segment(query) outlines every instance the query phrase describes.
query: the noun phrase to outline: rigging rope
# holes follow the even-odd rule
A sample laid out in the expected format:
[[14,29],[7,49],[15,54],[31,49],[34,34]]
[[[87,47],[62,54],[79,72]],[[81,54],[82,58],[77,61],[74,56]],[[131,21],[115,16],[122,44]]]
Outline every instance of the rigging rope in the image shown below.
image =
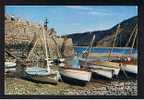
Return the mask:
[[136,39],[138,31],[137,27],[135,33],[136,31],[136,33],[134,37],[134,40],[132,44],[132,48],[130,54],[132,54],[133,49]]
[[117,38],[118,32],[119,34],[120,24],[118,24],[116,32],[114,39],[114,41],[112,45],[112,50],[111,48],[110,52],[108,56],[108,59],[110,59],[111,54],[115,45],[115,43]]
[[134,34],[136,30],[137,26],[137,24],[136,24],[132,32],[132,34],[131,34],[129,39],[125,46],[126,47],[128,47],[129,44],[131,39],[132,39],[132,37]]

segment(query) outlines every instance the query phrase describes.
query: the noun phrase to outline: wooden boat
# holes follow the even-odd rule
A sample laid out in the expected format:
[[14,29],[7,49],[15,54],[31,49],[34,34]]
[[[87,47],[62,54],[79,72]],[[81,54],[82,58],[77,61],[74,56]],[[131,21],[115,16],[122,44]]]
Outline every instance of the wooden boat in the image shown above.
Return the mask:
[[24,78],[31,81],[36,82],[44,83],[48,83],[56,85],[58,82],[58,76],[57,78],[56,73],[50,74],[49,74],[45,68],[35,67],[27,67],[25,71],[24,72],[23,78]]
[[7,73],[8,72],[16,72],[16,68],[5,68],[5,72]]
[[[46,33],[45,30],[47,30],[47,18],[46,21],[44,24],[44,26],[42,34],[44,36],[42,36],[43,38],[42,39],[38,38],[37,37],[34,41],[33,47],[30,51],[27,59],[29,59],[29,58],[31,55],[34,49],[38,43],[37,41],[39,40],[43,40],[44,44],[45,56],[46,57],[42,60],[46,61],[46,65],[45,68],[42,68],[38,66],[38,62],[40,61],[37,61],[37,66],[35,67],[31,66],[33,67],[25,67],[27,68],[23,71],[23,75],[22,77],[29,80],[36,82],[46,83],[57,84],[59,79],[59,72],[53,72],[55,71],[51,70],[50,66],[52,65],[53,60],[50,59],[50,56],[49,49],[46,37]],[[60,59],[63,61],[64,61],[64,59]]]
[[135,65],[126,64],[124,65],[123,66],[121,69],[131,73],[136,74],[138,73],[138,67],[139,66]]
[[88,82],[89,82],[91,78],[91,74],[93,74],[89,71],[80,69],[73,68],[69,68],[61,67],[59,70],[62,80],[65,82],[78,85],[84,85]]
[[[81,66],[85,66],[86,68],[85,64],[86,65],[89,65],[87,67],[91,67],[92,68],[98,67],[98,66],[102,68],[102,67],[106,69],[111,69],[109,68],[114,69],[119,69],[121,65],[120,63],[111,62],[107,61],[87,61],[87,64],[86,63],[86,61],[81,59],[79,59],[80,63]],[[96,67],[96,65],[97,65],[97,66]]]
[[124,71],[136,74],[138,73],[138,67],[139,66],[135,65],[130,64],[133,62],[129,61],[128,62],[126,61],[116,60],[111,62],[122,63],[121,70],[125,70]]
[[[97,60],[89,61],[88,62],[88,58],[87,60],[90,50],[90,49],[87,51],[86,57],[85,55],[85,59],[83,59],[79,58],[80,64],[82,67],[86,68],[90,68],[92,72],[96,73],[107,78],[112,78],[113,75],[118,75],[120,69],[120,65],[116,63],[107,61],[101,61],[99,60],[95,61]],[[92,43],[93,44],[95,37],[94,35],[93,38],[90,44],[89,48],[93,48],[92,47]]]
[[102,73],[104,70],[105,73],[109,72],[107,73],[111,72],[112,76],[114,75],[118,75],[120,70],[120,68],[112,68],[103,66],[95,65],[89,65],[89,68],[97,70],[103,70]]
[[132,58],[130,57],[113,57],[108,60],[111,62],[116,62],[124,64],[128,64],[132,63]]
[[104,77],[111,79],[113,76],[113,70],[109,70],[101,69],[91,69],[92,72]]
[[106,61],[97,61],[93,62],[90,62],[88,63],[93,64],[103,66],[110,68],[120,68],[120,64],[118,63]]
[[120,70],[120,65],[117,63],[105,61],[91,61],[87,62],[87,63],[86,65],[85,61],[80,60],[80,65],[85,68],[89,68],[92,72],[95,72],[97,74],[107,78],[111,78],[115,75],[118,75]]
[[5,62],[5,72],[15,72],[16,70],[16,63],[14,62]]
[[[132,48],[130,51],[129,56],[125,57],[122,57],[122,56],[114,60],[110,60],[113,62],[119,63],[123,63],[122,67],[121,65],[121,70],[132,73],[137,74],[138,72],[138,66],[137,65],[133,65],[131,64],[132,62],[132,57],[131,59],[130,55],[134,55],[132,51],[135,43],[138,32],[138,27],[137,29],[138,25],[136,23],[136,26],[135,26],[129,39],[128,42],[127,42],[125,47],[127,47],[129,44],[132,38],[133,37],[134,37],[133,40],[131,48]],[[134,34],[135,32],[135,36]]]
[[8,68],[16,67],[16,63],[14,62],[5,62],[5,67]]

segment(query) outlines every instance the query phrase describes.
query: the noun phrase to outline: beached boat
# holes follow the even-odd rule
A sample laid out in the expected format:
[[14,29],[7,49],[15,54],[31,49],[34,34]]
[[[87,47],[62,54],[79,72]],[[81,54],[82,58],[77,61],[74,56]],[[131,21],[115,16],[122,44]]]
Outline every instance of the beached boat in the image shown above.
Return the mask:
[[61,76],[62,80],[69,83],[80,85],[84,85],[88,82],[89,82],[91,78],[91,74],[92,74],[90,71],[78,69],[71,68],[67,68],[61,67],[59,71]]
[[46,83],[55,84],[55,86],[58,82],[58,76],[57,78],[56,73],[51,74],[53,73],[49,74],[48,72],[45,68],[35,67],[27,67],[24,72],[23,78],[27,79],[34,82]]
[[5,72],[15,72],[16,70],[16,63],[14,62],[5,62]]
[[124,71],[136,74],[138,73],[138,65],[134,65],[130,64],[133,62],[129,60],[130,61],[125,61],[114,59],[116,60],[112,60],[111,62],[120,63],[122,63],[121,70],[125,70]]
[[130,73],[137,74],[138,72],[138,67],[139,66],[135,65],[126,64],[122,66],[121,70],[124,70]]
[[5,67],[8,68],[16,67],[16,63],[14,62],[5,62]]
[[[42,46],[44,43],[45,56],[46,57],[42,60],[46,62],[46,67],[44,64],[44,66],[42,66],[46,68],[39,67],[38,62],[39,64],[39,60],[37,60],[37,66],[35,67],[31,66],[33,67],[26,67],[26,69],[25,69],[22,77],[29,80],[37,82],[46,83],[57,84],[57,83],[59,79],[59,73],[60,72],[51,70],[50,66],[52,66],[52,64],[53,60],[50,57],[49,48],[46,37],[46,33],[45,30],[47,30],[47,18],[46,21],[44,24],[44,26],[42,34],[43,39],[41,39],[42,41],[43,40]],[[34,38],[34,39],[33,43],[34,41],[33,47],[30,51],[27,59],[29,59],[32,53],[38,42],[38,40],[41,40],[39,39],[41,38]],[[62,60],[63,62],[63,59]]]
[[111,79],[113,76],[113,70],[100,69],[91,69],[92,72],[104,77]]
[[[136,39],[138,31],[138,30],[137,26],[138,27],[137,23],[133,30],[131,35],[127,43],[126,44],[126,48],[128,46],[133,36],[134,38],[132,44],[131,50],[130,51],[129,56],[125,57],[119,57],[116,59],[111,60],[111,62],[122,63],[124,64],[121,66],[121,70],[124,71],[136,74],[138,73],[138,65],[132,65],[132,55],[135,55],[133,53],[133,49]],[[135,36],[134,34],[135,32]]]
[[119,75],[118,74],[120,70],[120,65],[116,63],[107,61],[93,60],[92,61],[88,60],[88,57],[90,52],[90,48],[92,48],[92,45],[94,41],[95,37],[95,35],[94,35],[89,47],[87,51],[86,53],[85,51],[85,55],[87,56],[82,56],[85,58],[79,58],[81,68],[82,67],[87,68],[91,70],[91,72],[97,73],[99,75],[103,76],[107,78],[111,78],[115,75]]
[[130,57],[113,57],[108,60],[111,62],[116,62],[124,64],[128,64],[132,63],[132,58]]
[[73,57],[72,59],[68,59],[64,62],[59,65],[61,65],[59,69],[59,72],[63,81],[68,83],[80,85],[84,85],[88,82],[90,81],[91,77],[91,72],[87,70],[89,69],[81,69],[80,67],[79,60],[77,56]]
[[[132,55],[132,52],[133,48],[136,38],[137,34],[137,30],[136,30],[137,24],[135,28],[135,29],[132,33],[132,35],[131,35],[129,40],[126,46],[127,47],[129,42],[130,42],[131,39],[133,34],[134,34],[134,31],[136,31],[136,35],[135,33],[133,44],[132,42],[132,48],[129,55],[129,56],[112,57],[111,55],[112,51],[113,50],[117,35],[118,35],[119,31],[120,25],[118,25],[116,34],[114,40],[113,46],[111,50],[107,60],[105,61],[91,61],[87,62],[90,63],[91,68],[97,67],[99,65],[102,67],[100,68],[107,69],[108,66],[108,68],[114,70],[114,75],[118,75],[119,71],[121,70],[136,74],[137,74],[137,65],[133,65],[131,64],[132,62],[132,57],[130,55]],[[91,70],[103,76],[108,77],[107,75],[109,75],[110,78],[112,76],[109,71],[101,70],[96,71],[97,69],[95,70]],[[104,68],[105,66],[106,68]]]
[[97,73],[97,74],[107,78],[112,78],[115,74],[117,76],[119,73],[120,69],[120,65],[117,63],[105,61],[90,61],[86,63],[85,62],[85,61],[80,60],[80,63],[81,67],[88,68],[93,72]]

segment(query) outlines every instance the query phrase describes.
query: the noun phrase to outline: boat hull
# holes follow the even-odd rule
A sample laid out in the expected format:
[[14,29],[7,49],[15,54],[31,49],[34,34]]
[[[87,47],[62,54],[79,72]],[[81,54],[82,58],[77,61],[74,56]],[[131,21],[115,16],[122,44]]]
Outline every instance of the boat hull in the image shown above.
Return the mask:
[[107,70],[95,69],[97,70],[91,69],[92,72],[104,77],[111,79],[113,76],[113,71],[111,70]]
[[16,72],[16,63],[14,62],[5,62],[5,72]]
[[86,85],[86,83],[90,81],[91,77],[91,75],[92,73],[88,71],[85,71],[77,69],[78,70],[74,69],[62,68],[60,68],[60,74],[63,81],[69,83],[79,85]]
[[[111,68],[120,68],[120,64],[115,62],[105,61],[98,61],[94,60],[92,61],[87,61],[87,64],[90,65],[97,65]],[[79,59],[80,63],[80,65],[86,64],[86,60]]]
[[16,68],[5,68],[5,72],[7,73],[8,72],[16,72]]
[[16,67],[16,63],[14,62],[5,62],[5,67],[7,68],[11,68]]
[[122,65],[124,66],[120,69],[123,70],[124,70],[131,73],[136,74],[138,73],[138,66],[137,65],[133,65],[125,64],[127,65]]
[[57,85],[58,81],[51,78],[48,78],[50,77],[46,75],[44,76],[35,75],[25,74],[26,75],[22,78],[24,78],[30,81],[40,83],[45,83]]
[[[117,64],[113,63],[112,62],[113,66],[116,66],[114,67],[110,67],[111,61],[110,63],[108,62],[104,62],[103,65],[101,61],[101,64],[99,61],[98,65],[99,64],[98,66],[95,62],[91,61],[87,62],[87,63],[86,65],[85,61],[81,61],[80,59],[80,65],[85,68],[90,68],[92,72],[93,72],[104,77],[109,78],[111,79],[115,74],[117,76],[119,74],[120,70],[119,66]],[[108,64],[108,68],[107,66]]]
[[100,71],[98,70],[103,70],[100,72],[109,72],[107,73],[111,72],[112,74],[117,76],[119,74],[120,70],[120,68],[112,68],[103,66],[93,65],[89,65],[89,68],[94,69]]
[[58,82],[57,78],[55,78],[56,76],[56,74],[49,74],[46,69],[37,67],[29,67],[31,68],[27,67],[24,72],[22,78],[26,79],[30,81],[41,83],[45,83],[54,84],[56,85]]

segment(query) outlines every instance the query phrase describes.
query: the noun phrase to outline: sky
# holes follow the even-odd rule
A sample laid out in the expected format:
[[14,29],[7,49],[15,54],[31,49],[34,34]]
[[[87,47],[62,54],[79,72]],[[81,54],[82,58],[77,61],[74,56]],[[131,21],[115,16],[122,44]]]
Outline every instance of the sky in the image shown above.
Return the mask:
[[138,15],[137,6],[6,6],[5,9],[6,14],[11,15],[18,16],[16,17],[21,17],[26,20],[36,23],[38,23],[42,24],[47,16],[48,20],[48,24],[49,28],[55,28],[56,31],[58,35],[64,35],[68,34],[85,32],[90,31],[105,30],[110,28],[122,21],[132,17]]

